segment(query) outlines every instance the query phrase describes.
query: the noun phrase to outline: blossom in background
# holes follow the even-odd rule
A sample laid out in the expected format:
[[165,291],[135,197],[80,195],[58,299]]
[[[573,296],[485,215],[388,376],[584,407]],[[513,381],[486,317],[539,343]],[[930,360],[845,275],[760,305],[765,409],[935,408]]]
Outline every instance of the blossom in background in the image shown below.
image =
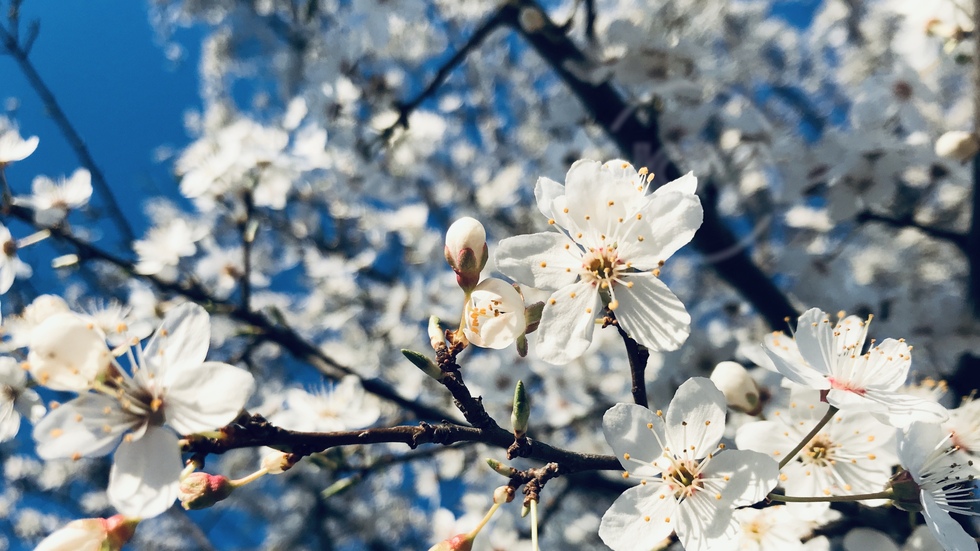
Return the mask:
[[525,311],[523,298],[513,286],[500,279],[488,278],[479,283],[471,292],[464,308],[463,318],[464,324],[462,328],[467,340],[472,344],[479,347],[498,349],[506,348],[525,332]]
[[870,320],[864,321],[855,316],[849,316],[833,324],[826,313],[814,307],[799,317],[794,341],[778,332],[765,341],[766,352],[780,373],[795,383],[826,392],[826,401],[842,410],[870,412],[887,424],[901,428],[915,421],[938,423],[949,418],[946,409],[937,403],[900,392],[911,366],[911,348],[903,340],[887,339],[863,353]]
[[734,515],[738,523],[737,545],[733,548],[742,551],[799,551],[805,549],[801,539],[808,537],[812,532],[815,523],[804,520],[790,508],[784,505],[777,505],[760,509],[747,507],[735,510]]
[[26,139],[22,138],[18,130],[7,118],[0,116],[0,169],[7,164],[25,159],[35,151],[39,142],[39,138],[35,136]]
[[142,518],[154,517],[169,508],[177,496],[178,478],[183,466],[176,435],[163,424],[184,435],[214,430],[225,426],[237,416],[252,392],[255,383],[250,373],[229,364],[205,361],[210,339],[210,322],[207,312],[197,304],[186,303],[171,310],[144,349],[129,353],[132,370],[130,374],[113,358],[112,373],[97,387],[101,391],[85,393],[53,410],[36,425],[34,432],[38,455],[46,459],[106,455],[118,446],[109,478],[108,496],[111,504],[124,515]]
[[99,379],[106,375],[113,361],[112,355],[106,344],[105,336],[90,320],[71,312],[64,312],[51,315],[31,331],[27,366],[34,378],[38,383],[54,390],[81,392],[90,388]]
[[95,518],[75,520],[49,535],[33,551],[119,551],[134,535],[139,520],[126,518],[122,515],[116,515],[109,518]]
[[[973,397],[965,398],[960,407],[948,411],[951,417],[941,426],[951,434],[952,444],[955,445],[964,462],[971,460],[975,461],[980,460],[980,401]],[[980,470],[980,462],[973,467]]]
[[624,492],[602,517],[599,534],[605,544],[617,551],[647,550],[674,531],[687,551],[709,550],[733,544],[737,537],[738,522],[733,515],[733,508],[752,504],[762,500],[777,483],[778,465],[774,460],[759,452],[740,450],[723,450],[719,444],[725,429],[726,402],[724,396],[707,378],[692,378],[680,386],[665,413],[630,404],[619,404],[608,410],[603,419],[603,433],[626,471],[625,478],[640,480],[641,484]]
[[33,210],[35,223],[46,226],[53,226],[62,222],[70,210],[86,206],[92,194],[91,175],[87,169],[79,168],[67,180],[63,177],[56,182],[45,176],[36,176],[32,183],[32,194],[27,197],[17,197],[16,202]]
[[21,261],[17,254],[19,246],[6,226],[0,224],[0,256],[0,294],[6,293],[9,290],[17,276],[24,277],[29,277],[32,272],[30,266]]
[[201,237],[191,224],[181,218],[175,218],[165,225],[157,226],[150,229],[145,238],[134,242],[133,247],[140,259],[135,267],[137,273],[145,275],[156,275],[167,280],[175,279],[180,258],[193,255],[196,251],[195,242]]
[[1,356],[0,361],[0,443],[9,440],[15,436],[19,430],[21,418],[25,417],[32,423],[37,421],[44,414],[45,410],[43,403],[37,393],[27,387],[27,376],[16,360],[8,356]]
[[[901,472],[893,478],[892,486],[897,496],[896,503],[904,509],[921,511],[931,532],[946,551],[965,551],[978,549],[977,543],[949,513],[953,512],[977,517],[976,508],[980,501],[976,494],[973,467],[959,460],[955,446],[951,443],[952,435],[942,429],[939,425],[915,422],[899,438],[898,454],[901,464],[907,471]],[[911,482],[918,496],[911,495],[902,490]]]
[[359,429],[368,427],[377,421],[381,414],[379,402],[375,396],[367,393],[356,376],[347,375],[329,389],[311,393],[297,388],[286,390],[285,409],[270,415],[270,421],[277,425],[291,430],[333,432]]
[[[894,446],[894,428],[878,422],[866,413],[840,412],[781,470],[780,483],[788,495],[809,497],[814,496],[849,495],[877,492],[886,484],[897,458],[892,450]],[[809,432],[825,414],[829,407],[827,403],[821,402],[817,391],[796,388],[792,391],[787,405],[767,412],[768,420],[748,423],[739,428],[735,440],[739,449],[749,449],[768,454],[775,460],[782,460]],[[830,503],[805,504],[803,507],[825,509]],[[794,503],[791,507],[801,506]]]
[[671,255],[690,240],[702,223],[703,211],[696,193],[696,177],[688,174],[647,194],[651,178],[645,170],[638,172],[627,161],[615,160],[603,164],[589,160],[579,160],[569,169],[564,186],[546,178],[539,178],[535,190],[538,208],[559,231],[511,237],[501,241],[496,252],[496,262],[500,271],[522,284],[554,292],[546,302],[537,334],[538,355],[551,363],[564,364],[582,355],[591,343],[596,318],[605,306],[613,311],[621,327],[641,345],[654,350],[677,350],[690,334],[690,316],[684,306],[659,278],[660,268]]

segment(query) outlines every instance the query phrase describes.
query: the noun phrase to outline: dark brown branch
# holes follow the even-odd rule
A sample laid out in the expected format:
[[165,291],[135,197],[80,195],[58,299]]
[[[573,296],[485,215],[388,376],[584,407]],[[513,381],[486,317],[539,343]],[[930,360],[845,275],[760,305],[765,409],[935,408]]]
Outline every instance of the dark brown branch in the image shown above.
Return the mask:
[[[610,81],[606,80],[599,82],[589,76],[598,68],[548,17],[539,4],[533,0],[516,0],[502,7],[506,23],[522,35],[579,99],[595,121],[617,145],[624,156],[633,158],[638,162],[648,159],[651,153],[662,151],[664,146],[659,134],[658,120],[652,116],[648,123],[641,120],[635,108],[627,103]],[[693,239],[693,244],[705,257],[713,260],[712,265],[721,278],[737,290],[767,321],[772,328],[782,328],[786,317],[795,318],[799,315],[786,296],[752,260],[726,225],[712,204],[706,204],[703,224]],[[657,181],[666,182],[681,177],[681,171],[674,162],[668,162]],[[523,10],[536,10],[540,17],[522,19],[535,21],[535,26],[525,26],[521,24]],[[714,184],[710,181],[701,185],[702,189],[713,188]]]
[[896,218],[866,210],[856,214],[855,221],[859,223],[874,222],[881,223],[896,228],[914,228],[931,237],[952,243],[965,253],[969,255],[968,236],[957,232],[926,226],[914,221],[911,216],[900,218]]
[[102,197],[125,243],[131,243],[135,237],[131,228],[102,172],[91,155],[85,143],[59,105],[54,95],[44,82],[27,56],[27,52],[4,26],[0,23],[0,41],[5,49],[16,61],[21,70],[45,107],[46,112],[56,124],[83,166],[90,172],[92,181]]
[[[200,454],[219,454],[234,449],[267,446],[301,457],[340,446],[386,443],[402,443],[414,449],[423,444],[449,445],[466,442],[478,442],[505,450],[513,442],[513,435],[502,429],[482,429],[446,422],[434,425],[423,422],[413,426],[408,425],[326,433],[289,431],[272,425],[261,416],[253,415],[240,417],[238,424],[232,424],[224,430],[225,434],[221,439],[198,437],[188,437],[184,446],[184,452]],[[619,462],[614,456],[579,453],[555,447],[545,443],[532,440],[529,458],[546,462],[554,462],[561,465],[561,473],[565,474],[589,470],[622,470]]]
[[463,63],[470,53],[481,45],[486,38],[504,22],[503,15],[503,9],[499,9],[480,24],[462,47],[438,68],[435,75],[426,87],[413,98],[396,106],[398,113],[398,118],[395,123],[383,130],[379,138],[379,143],[385,143],[390,139],[398,127],[407,128],[409,117],[421,103],[432,97],[454,70]]
[[91,259],[101,260],[119,268],[128,275],[151,283],[159,290],[179,295],[204,306],[211,311],[227,315],[239,322],[252,326],[260,338],[279,345],[296,358],[309,363],[326,376],[336,380],[345,375],[356,375],[365,390],[394,403],[415,415],[420,419],[437,421],[453,418],[452,414],[400,395],[395,389],[380,379],[365,379],[349,368],[338,363],[283,323],[276,324],[260,313],[246,310],[231,302],[215,298],[198,285],[194,284],[164,281],[156,277],[136,273],[130,261],[105,251],[77,237],[63,226],[46,228],[35,223],[31,211],[24,207],[10,206],[5,214],[18,218],[36,228],[50,230],[52,237],[74,247],[81,262]]
[[623,340],[627,352],[631,375],[631,393],[633,397],[634,403],[645,407],[649,407],[645,381],[645,371],[649,357],[649,351],[640,345],[626,333],[617,322],[616,327]]

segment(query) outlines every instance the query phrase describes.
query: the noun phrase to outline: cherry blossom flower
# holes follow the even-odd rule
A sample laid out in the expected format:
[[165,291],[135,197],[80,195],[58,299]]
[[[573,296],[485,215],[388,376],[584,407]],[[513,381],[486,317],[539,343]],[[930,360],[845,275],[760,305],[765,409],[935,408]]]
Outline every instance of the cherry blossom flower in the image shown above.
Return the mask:
[[80,392],[89,389],[97,379],[105,375],[113,361],[110,351],[106,344],[105,335],[97,328],[93,322],[71,312],[53,314],[33,329],[29,343],[28,368],[35,379],[42,385],[55,390]]
[[699,198],[695,195],[696,179],[690,173],[647,194],[651,178],[644,169],[638,172],[627,161],[615,160],[603,164],[589,160],[579,160],[567,172],[565,186],[546,178],[538,179],[535,192],[539,209],[559,231],[511,237],[501,241],[495,254],[499,270],[524,285],[555,291],[545,305],[537,335],[538,355],[551,363],[564,364],[582,355],[591,343],[596,318],[605,306],[614,311],[621,327],[640,344],[654,350],[677,350],[690,334],[690,317],[684,306],[658,277],[665,260],[690,240],[701,225],[703,214]]
[[[892,473],[891,469],[897,458],[892,450],[894,446],[894,428],[878,422],[868,414],[859,412],[840,412],[781,470],[780,483],[789,495],[804,496],[854,495],[880,491]],[[794,389],[785,407],[776,407],[766,412],[769,420],[748,423],[739,428],[735,440],[739,449],[749,449],[769,454],[775,460],[780,460],[798,444],[827,412],[829,405],[820,401],[818,392],[807,389]],[[802,507],[825,509],[830,503],[823,502],[815,504],[790,504],[791,507]]]
[[498,349],[506,348],[525,332],[525,311],[523,298],[513,286],[500,279],[488,278],[479,283],[471,292],[465,306],[463,317],[465,323],[462,328],[467,340],[472,344],[479,347]]
[[733,508],[759,502],[777,483],[778,467],[775,461],[761,453],[741,450],[723,450],[719,444],[725,428],[726,402],[724,396],[707,378],[692,378],[680,386],[665,413],[630,404],[619,404],[608,410],[603,419],[603,433],[626,471],[623,477],[640,479],[641,484],[624,492],[603,516],[599,530],[601,539],[615,551],[648,549],[674,531],[687,551],[707,550],[734,543],[739,525],[733,515]]
[[734,515],[739,523],[737,548],[741,551],[796,551],[804,549],[802,539],[810,535],[815,524],[806,520],[794,513],[792,509],[784,505],[777,505],[760,509],[747,507],[735,510]]
[[35,136],[25,139],[21,137],[17,128],[12,125],[9,120],[4,117],[0,117],[0,168],[7,164],[25,159],[35,151],[39,142],[39,138]]
[[872,412],[883,422],[899,428],[907,426],[914,421],[939,423],[949,418],[946,409],[937,403],[900,392],[911,366],[911,348],[903,340],[887,339],[863,353],[870,320],[864,322],[855,316],[846,317],[833,326],[827,314],[814,307],[799,317],[794,343],[779,332],[767,339],[764,345],[769,356],[778,371],[794,383],[825,392],[827,402],[843,410]]
[[25,417],[33,423],[37,421],[45,412],[44,406],[38,394],[27,386],[27,376],[16,360],[8,356],[1,356],[0,361],[0,443],[9,440],[15,436],[19,430],[21,418]]
[[[951,445],[952,435],[942,429],[939,425],[915,422],[900,436],[898,453],[901,464],[907,471],[901,472],[893,478],[892,486],[898,496],[897,504],[904,509],[921,511],[930,530],[946,551],[978,550],[977,542],[949,515],[953,512],[977,517],[976,507],[980,500],[975,493],[973,467],[958,460],[956,445]],[[918,502],[911,496],[905,496],[902,487],[912,481],[917,492]]]
[[19,246],[6,226],[0,224],[0,256],[0,294],[6,293],[11,287],[16,277],[29,277],[32,272],[30,267],[19,259],[17,253]]
[[177,272],[176,268],[179,263],[180,258],[193,255],[196,251],[195,243],[201,236],[190,223],[182,219],[177,218],[164,225],[154,227],[150,229],[145,238],[134,242],[134,250],[139,256],[139,261],[135,268],[138,273],[146,275],[157,275],[162,278],[169,280],[176,278]]
[[133,536],[139,520],[126,518],[122,515],[116,515],[109,518],[95,518],[75,520],[49,535],[36,547],[34,551],[119,551]]
[[100,392],[85,393],[53,410],[36,425],[34,432],[38,455],[46,459],[106,455],[118,446],[109,478],[108,496],[111,504],[120,512],[131,517],[150,518],[168,509],[177,496],[178,480],[182,467],[177,435],[162,425],[167,425],[181,435],[220,429],[237,416],[252,392],[254,382],[250,373],[229,364],[205,361],[210,339],[210,321],[207,313],[198,305],[186,303],[171,310],[144,349],[130,350],[131,375],[114,359],[111,375],[94,387]]
[[381,414],[379,401],[372,395],[367,393],[356,376],[350,375],[344,377],[331,388],[312,393],[296,388],[287,390],[285,399],[286,409],[270,416],[270,420],[275,424],[288,429],[302,431],[321,431],[325,432],[354,430],[368,427],[377,421]]
[[87,204],[92,194],[91,176],[88,170],[79,167],[68,179],[62,178],[56,182],[44,176],[36,176],[32,183],[32,195],[28,197],[18,197],[15,202],[33,209],[35,223],[47,226],[53,226],[63,221],[70,210],[79,208]]

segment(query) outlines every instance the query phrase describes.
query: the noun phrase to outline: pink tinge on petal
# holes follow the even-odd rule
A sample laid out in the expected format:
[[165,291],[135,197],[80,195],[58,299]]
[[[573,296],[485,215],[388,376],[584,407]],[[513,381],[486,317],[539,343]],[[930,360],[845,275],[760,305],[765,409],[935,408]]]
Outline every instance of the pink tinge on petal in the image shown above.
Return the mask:
[[860,387],[849,381],[840,380],[833,377],[828,377],[827,379],[830,383],[832,389],[841,390],[851,392],[862,396],[866,393],[866,389]]

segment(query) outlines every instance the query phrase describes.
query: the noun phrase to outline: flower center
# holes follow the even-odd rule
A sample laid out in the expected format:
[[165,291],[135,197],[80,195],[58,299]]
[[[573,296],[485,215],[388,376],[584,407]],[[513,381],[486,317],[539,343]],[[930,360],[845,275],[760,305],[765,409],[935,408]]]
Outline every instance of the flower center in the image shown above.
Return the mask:
[[9,257],[13,257],[18,249],[16,242],[12,240],[8,240],[3,243],[2,248],[5,255]]
[[664,477],[669,483],[671,488],[674,492],[676,498],[681,499],[692,496],[703,487],[702,476],[699,472],[697,462],[690,460],[675,460],[674,465],[667,470]]
[[0,401],[8,401],[12,402],[16,399],[18,395],[16,391],[13,386],[7,385],[0,385]]
[[817,434],[804,449],[804,452],[800,456],[802,462],[819,466],[826,466],[835,462],[835,450],[838,446],[825,434]]
[[592,285],[601,284],[601,289],[606,289],[617,280],[621,267],[625,264],[619,258],[615,246],[608,247],[590,248],[588,253],[584,255],[583,260],[584,278],[592,283]]

